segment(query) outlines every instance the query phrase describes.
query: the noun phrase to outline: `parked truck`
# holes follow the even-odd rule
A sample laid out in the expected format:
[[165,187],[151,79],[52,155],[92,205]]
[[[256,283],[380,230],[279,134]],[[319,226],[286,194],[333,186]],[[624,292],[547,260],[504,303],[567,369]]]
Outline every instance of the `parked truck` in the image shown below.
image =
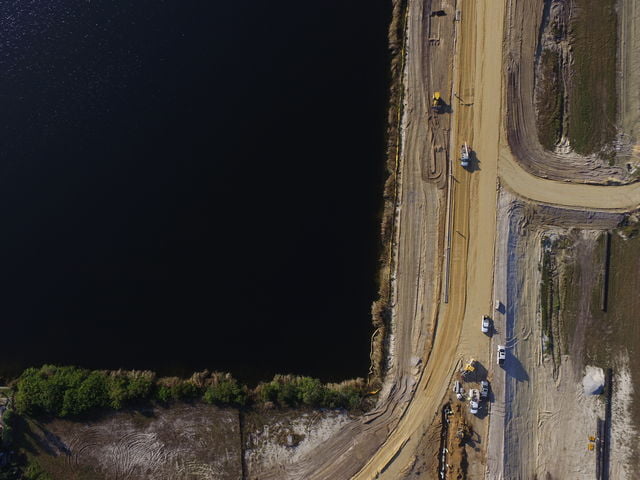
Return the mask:
[[464,168],[468,167],[470,162],[470,158],[469,149],[467,144],[466,142],[462,145],[461,150],[460,165]]
[[479,409],[480,395],[478,389],[471,389],[470,392],[470,398],[469,403],[470,413],[475,415],[477,414]]

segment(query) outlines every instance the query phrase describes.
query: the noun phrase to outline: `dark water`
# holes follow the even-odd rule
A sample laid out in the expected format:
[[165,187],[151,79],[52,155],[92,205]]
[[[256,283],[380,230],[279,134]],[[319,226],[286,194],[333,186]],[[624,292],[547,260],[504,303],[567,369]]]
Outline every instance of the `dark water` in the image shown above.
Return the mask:
[[39,363],[71,363],[96,368],[151,368],[163,374],[184,373],[203,368],[227,370],[250,382],[284,371],[335,380],[366,374],[377,248],[388,68],[386,36],[390,0],[325,0],[317,2],[247,0],[223,2],[187,0],[6,0],[0,3],[0,367],[4,375]]

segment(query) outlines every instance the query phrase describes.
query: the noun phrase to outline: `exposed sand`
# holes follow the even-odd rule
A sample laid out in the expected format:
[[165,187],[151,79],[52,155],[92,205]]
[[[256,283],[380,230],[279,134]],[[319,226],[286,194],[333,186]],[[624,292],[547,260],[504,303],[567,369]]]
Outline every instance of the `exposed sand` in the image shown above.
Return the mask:
[[[541,215],[506,190],[501,193],[499,214],[501,219],[497,247],[496,257],[502,259],[496,266],[496,295],[503,300],[506,310],[493,341],[507,345],[508,354],[505,368],[494,375],[494,391],[499,392],[492,414],[489,438],[488,478],[548,478],[591,478],[595,476],[596,461],[595,452],[587,449],[589,436],[596,435],[597,418],[604,415],[604,407],[599,396],[584,396],[581,380],[583,372],[577,370],[571,357],[564,354],[556,370],[550,356],[543,353],[543,339],[539,314],[539,291],[542,235],[563,233],[562,229],[547,226],[557,223],[565,227],[610,228],[618,223],[621,217],[614,214],[577,217],[575,222],[571,221],[572,212],[563,212],[559,209]],[[590,235],[594,242],[597,235]]]
[[35,432],[38,446],[49,455],[40,457],[44,467],[55,465],[56,478],[88,478],[80,472],[94,471],[96,478],[137,480],[184,480],[197,478],[203,480],[240,480],[242,476],[238,412],[232,409],[221,409],[213,406],[200,404],[196,405],[180,404],[167,409],[157,408],[143,414],[127,411],[110,414],[103,419],[89,422],[77,422],[58,420],[48,423]]
[[632,422],[631,407],[634,391],[634,386],[628,364],[628,355],[625,353],[620,355],[616,363],[612,401],[612,420],[610,470],[610,478],[618,480],[630,480],[635,478],[629,467],[638,434]]

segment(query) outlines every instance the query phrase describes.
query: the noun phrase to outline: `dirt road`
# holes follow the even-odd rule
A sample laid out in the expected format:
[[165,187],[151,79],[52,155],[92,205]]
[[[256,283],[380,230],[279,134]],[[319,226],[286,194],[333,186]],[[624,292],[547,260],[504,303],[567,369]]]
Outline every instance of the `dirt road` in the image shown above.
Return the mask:
[[502,120],[504,93],[500,87],[502,83],[503,21],[507,5],[503,4],[461,1],[458,5],[462,19],[458,36],[459,54],[454,60],[454,83],[465,105],[452,105],[454,120],[452,128],[452,157],[462,141],[469,141],[478,160],[471,174],[454,165],[452,234],[451,241],[451,275],[449,304],[441,304],[433,351],[426,364],[417,395],[398,426],[382,447],[355,478],[399,478],[415,458],[420,435],[434,418],[459,357],[472,354],[482,362],[492,365],[494,360],[488,341],[484,341],[478,330],[480,314],[490,311],[492,302],[493,262],[496,222],[496,195],[498,174],[509,187],[525,197],[539,202],[606,210],[628,210],[640,205],[640,186],[602,186],[559,182],[535,177],[520,167],[511,154],[507,144],[507,137]]
[[[436,119],[432,116],[430,106],[431,91],[438,85],[450,85],[450,56],[445,53],[453,48],[453,26],[452,22],[436,25],[428,15],[431,2],[411,1],[408,7],[406,53],[404,112],[402,127],[402,166],[399,177],[399,202],[397,215],[393,317],[391,330],[389,368],[377,407],[359,420],[348,423],[336,436],[315,451],[291,463],[265,466],[252,472],[260,479],[335,479],[350,478],[376,453],[389,438],[389,434],[398,430],[398,422],[405,417],[413,399],[422,394],[416,391],[426,356],[430,350],[440,294],[441,251],[443,242],[442,229],[445,194],[442,188],[446,182],[446,156],[442,154],[447,148],[448,114]],[[444,7],[451,16],[454,8],[445,3]],[[432,45],[424,39],[438,38]]]
[[[507,347],[507,357],[504,369],[494,368],[493,389],[496,395],[492,410],[488,454],[488,478],[561,478],[594,478],[596,465],[594,453],[586,448],[589,436],[595,435],[597,415],[602,415],[602,405],[597,397],[584,397],[580,383],[582,371],[576,363],[581,361],[581,356],[558,355],[556,363],[545,347],[539,314],[541,239],[545,237],[566,235],[571,228],[582,228],[581,235],[590,238],[578,247],[584,250],[591,245],[591,251],[579,252],[590,257],[599,230],[614,228],[622,219],[622,215],[610,212],[593,213],[586,211],[575,211],[554,207],[533,206],[503,189],[499,199],[499,235],[496,247],[495,294],[506,308],[496,316],[496,331],[493,339],[494,345],[501,344]],[[559,344],[554,346],[558,353],[564,348]]]
[[[428,447],[420,442],[436,418],[460,359],[472,355],[487,367],[495,362],[490,341],[479,332],[479,317],[491,310],[493,295],[493,275],[498,178],[515,193],[537,202],[586,208],[627,210],[640,204],[640,185],[608,186],[563,183],[536,177],[524,170],[511,154],[504,117],[507,96],[503,63],[505,13],[514,14],[514,9],[524,9],[524,1],[486,2],[459,0],[455,6],[446,1],[440,5],[456,34],[449,39],[444,22],[439,27],[436,45],[443,51],[456,45],[452,74],[451,131],[449,146],[452,176],[450,222],[445,222],[446,196],[442,188],[446,167],[441,164],[443,156],[434,151],[433,145],[443,141],[442,131],[430,133],[429,129],[441,128],[445,117],[428,120],[431,90],[448,80],[448,68],[430,41],[434,30],[430,19],[431,1],[408,0],[408,17],[400,200],[397,230],[395,297],[390,350],[390,370],[377,408],[360,420],[352,422],[319,449],[293,463],[258,472],[261,479],[283,479],[402,478],[411,472],[417,456]],[[463,141],[468,141],[475,155],[471,171],[465,171],[456,162],[458,151]],[[470,467],[471,478],[482,478],[484,469],[482,458],[487,446],[481,442]],[[449,268],[448,303],[444,303],[440,288],[442,268]],[[506,385],[496,381],[494,393],[504,398]],[[473,429],[486,433],[488,420],[478,420]],[[450,261],[443,265],[441,255],[450,245]],[[456,10],[460,10],[460,22],[454,22]],[[451,225],[448,235],[442,233],[447,225]],[[424,473],[430,479],[434,471]]]
[[[476,45],[494,44],[500,52],[502,37],[501,30],[495,28],[495,11],[489,17],[486,5],[469,0],[458,3],[463,18],[458,27],[459,52],[456,59],[457,70],[454,74],[454,87],[462,102],[454,102],[452,106],[454,121],[452,132],[453,198],[452,209],[450,284],[449,303],[441,303],[432,354],[426,363],[417,394],[397,428],[382,447],[355,478],[397,478],[412,461],[418,449],[421,435],[435,418],[461,355],[472,352],[480,362],[488,364],[490,356],[489,342],[479,331],[480,314],[487,312],[491,304],[493,249],[495,226],[496,179],[499,137],[497,128],[491,131],[491,125],[500,124],[500,90],[494,86],[500,85],[500,56],[476,56]],[[472,146],[477,158],[472,172],[463,170],[456,161],[461,141],[467,141]],[[496,89],[494,103],[486,103],[487,90]]]

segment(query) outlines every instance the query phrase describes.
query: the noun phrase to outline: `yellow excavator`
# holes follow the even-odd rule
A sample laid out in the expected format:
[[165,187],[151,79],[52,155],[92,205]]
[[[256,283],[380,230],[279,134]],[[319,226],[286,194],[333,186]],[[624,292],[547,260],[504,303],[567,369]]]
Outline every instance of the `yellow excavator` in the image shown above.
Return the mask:
[[464,378],[468,375],[473,373],[476,369],[476,360],[472,358],[471,358],[463,368],[461,372],[463,378]]
[[435,113],[442,113],[443,107],[443,101],[442,101],[440,92],[434,92],[432,99],[432,111]]

